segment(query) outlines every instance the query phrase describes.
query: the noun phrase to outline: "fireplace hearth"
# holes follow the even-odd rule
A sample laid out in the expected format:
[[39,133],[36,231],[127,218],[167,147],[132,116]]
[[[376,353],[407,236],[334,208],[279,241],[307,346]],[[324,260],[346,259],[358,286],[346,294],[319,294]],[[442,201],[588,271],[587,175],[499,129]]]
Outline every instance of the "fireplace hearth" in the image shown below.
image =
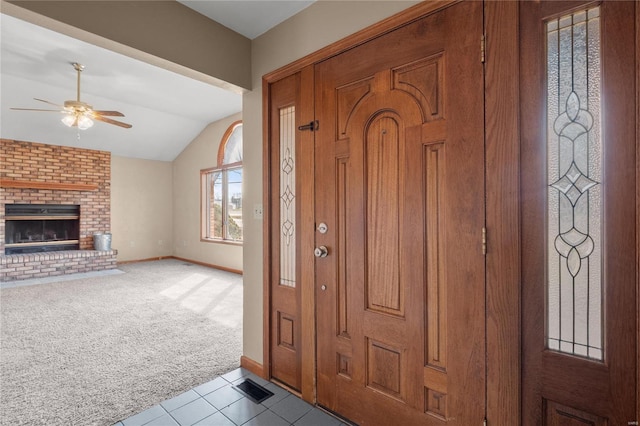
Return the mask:
[[5,209],[5,254],[22,254],[79,249],[79,225],[80,209],[79,205],[39,204],[6,204]]

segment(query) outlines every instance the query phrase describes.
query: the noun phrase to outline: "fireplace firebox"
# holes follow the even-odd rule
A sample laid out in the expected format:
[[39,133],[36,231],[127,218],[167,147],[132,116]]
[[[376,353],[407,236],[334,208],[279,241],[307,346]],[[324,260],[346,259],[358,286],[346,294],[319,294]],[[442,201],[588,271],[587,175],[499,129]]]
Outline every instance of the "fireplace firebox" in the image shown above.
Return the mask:
[[6,204],[5,209],[5,254],[19,254],[79,249],[79,227],[80,205],[32,204]]

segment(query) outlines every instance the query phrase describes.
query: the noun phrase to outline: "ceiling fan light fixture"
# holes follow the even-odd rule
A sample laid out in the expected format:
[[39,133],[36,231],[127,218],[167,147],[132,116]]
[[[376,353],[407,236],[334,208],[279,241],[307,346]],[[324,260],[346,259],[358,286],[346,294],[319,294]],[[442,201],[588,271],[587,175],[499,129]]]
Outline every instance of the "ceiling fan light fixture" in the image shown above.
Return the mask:
[[80,100],[80,76],[85,66],[77,63],[72,63],[77,73],[77,95],[76,100],[70,100],[64,101],[64,105],[59,105],[42,99],[34,98],[35,100],[49,104],[60,108],[60,110],[23,108],[10,108],[16,110],[59,112],[65,114],[61,120],[67,127],[77,127],[81,130],[85,130],[91,128],[94,124],[94,119],[105,123],[115,125],[124,128],[131,128],[132,125],[108,118],[112,116],[117,117],[125,117],[120,111],[102,110],[94,110],[92,106]]
[[70,115],[65,115],[61,120],[66,126],[71,127],[75,125],[76,123],[76,119],[75,115],[69,114]]
[[85,130],[93,126],[94,122],[88,116],[84,115],[79,115],[77,119],[77,125],[80,130]]
[[77,126],[81,130],[85,130],[91,128],[94,124],[93,120],[88,116],[84,114],[75,113],[71,113],[64,116],[61,120],[66,126],[71,127]]

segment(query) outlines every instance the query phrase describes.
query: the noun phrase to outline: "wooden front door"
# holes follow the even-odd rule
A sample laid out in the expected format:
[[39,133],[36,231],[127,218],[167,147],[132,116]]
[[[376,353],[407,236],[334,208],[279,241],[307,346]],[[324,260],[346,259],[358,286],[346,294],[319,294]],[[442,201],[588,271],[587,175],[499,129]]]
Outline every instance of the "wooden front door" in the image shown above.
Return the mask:
[[636,176],[637,171],[636,108],[635,17],[639,2],[522,2],[520,23],[521,33],[522,212],[523,346],[523,425],[638,425],[636,413],[638,395],[636,354],[638,331],[636,312],[637,247]]
[[481,60],[482,2],[465,2],[454,5],[318,64],[315,69],[316,86],[315,101],[319,129],[315,133],[315,176],[317,351],[317,403],[360,424],[481,425],[485,414],[485,268],[483,249],[484,193],[483,66]]

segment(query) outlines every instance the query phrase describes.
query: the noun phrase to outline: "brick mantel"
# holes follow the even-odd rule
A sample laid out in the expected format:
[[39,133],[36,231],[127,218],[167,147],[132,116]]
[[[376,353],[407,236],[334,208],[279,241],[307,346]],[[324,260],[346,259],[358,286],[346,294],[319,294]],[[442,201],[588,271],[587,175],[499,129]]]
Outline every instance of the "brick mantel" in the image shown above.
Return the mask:
[[41,189],[61,190],[82,191],[94,191],[98,190],[98,185],[94,184],[61,183],[55,182],[39,182],[9,179],[0,179],[0,187],[5,188]]

